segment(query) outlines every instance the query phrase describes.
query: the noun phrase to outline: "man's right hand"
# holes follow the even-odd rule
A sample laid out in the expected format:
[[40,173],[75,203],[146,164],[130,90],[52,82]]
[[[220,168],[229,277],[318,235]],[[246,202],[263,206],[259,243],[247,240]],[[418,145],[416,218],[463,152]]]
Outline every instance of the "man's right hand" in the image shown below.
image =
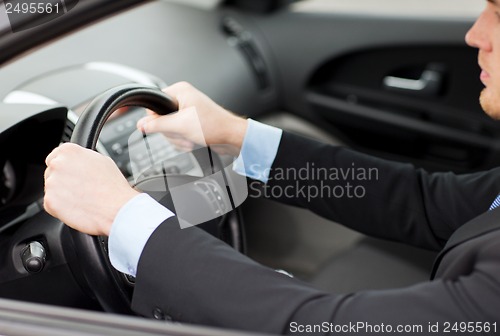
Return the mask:
[[182,149],[191,150],[194,144],[203,145],[225,145],[233,149],[228,153],[236,156],[239,154],[247,128],[248,121],[226,110],[217,104],[204,94],[186,82],[179,82],[162,90],[178,103],[179,108],[178,112],[162,116],[150,111],[148,116],[140,120],[137,125],[140,130],[149,133],[163,133],[173,143]]
[[65,143],[53,150],[46,159],[44,208],[51,215],[59,219],[69,226],[81,232],[92,235],[109,235],[111,227],[120,209],[139,193],[131,187],[116,165],[111,159],[96,152],[71,143]]

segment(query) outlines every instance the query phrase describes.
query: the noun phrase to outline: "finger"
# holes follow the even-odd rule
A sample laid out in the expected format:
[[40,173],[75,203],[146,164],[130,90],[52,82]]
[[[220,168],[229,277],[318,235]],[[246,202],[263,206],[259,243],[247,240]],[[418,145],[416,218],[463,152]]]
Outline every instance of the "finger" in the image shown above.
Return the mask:
[[150,117],[144,121],[141,125],[141,130],[147,133],[161,133],[170,134],[168,133],[176,134],[180,134],[183,129],[182,125],[184,121],[181,113],[179,112],[168,114],[169,115],[154,117]]
[[[146,109],[146,112],[147,116],[157,116],[166,115],[164,114],[160,114],[150,109]],[[178,105],[178,103],[173,98],[169,96],[169,98],[173,100],[176,105],[177,107]],[[168,111],[167,114],[172,112],[170,111]],[[176,109],[177,111],[177,108]]]
[[171,85],[163,89],[162,91],[168,95],[177,103],[180,101],[179,97],[187,92],[188,92],[196,90],[192,85],[186,82],[178,82],[176,83]]
[[159,114],[156,112],[152,110],[148,109],[146,109],[146,115],[149,116],[161,116],[161,114]]
[[60,147],[55,147],[57,148],[53,149],[51,153],[46,157],[45,162],[47,166],[49,166],[51,161],[57,156],[60,151]]
[[91,150],[83,147],[77,144],[67,142],[62,144],[54,149],[46,158],[45,162],[47,166],[53,166],[55,159],[60,160],[64,158],[68,159],[80,157],[83,153],[85,151],[98,154],[98,153]]
[[50,177],[51,173],[52,172],[50,167],[49,167],[45,169],[44,174],[44,181],[48,181],[46,180]]
[[98,153],[94,151],[76,143],[67,142],[62,144],[58,147],[59,149],[61,154],[74,154],[79,155],[83,153],[84,152],[91,152]]
[[138,120],[137,125],[136,124],[137,129],[144,132],[144,125],[156,118],[157,118],[161,117],[153,112],[152,112],[153,114],[142,118]]
[[[168,97],[168,98],[172,100],[176,106],[179,106],[179,102],[178,98],[177,98],[180,91],[179,87],[177,84],[179,83],[172,85],[162,89],[162,93],[163,91]],[[152,110],[146,108],[146,112],[148,116],[158,116],[159,114]]]

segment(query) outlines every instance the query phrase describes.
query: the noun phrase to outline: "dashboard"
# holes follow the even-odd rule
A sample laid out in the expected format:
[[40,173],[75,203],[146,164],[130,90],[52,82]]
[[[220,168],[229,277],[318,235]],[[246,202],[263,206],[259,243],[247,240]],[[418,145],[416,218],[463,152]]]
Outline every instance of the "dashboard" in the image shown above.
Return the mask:
[[[84,106],[77,106],[74,111],[55,103],[48,98],[32,92],[18,90],[13,94],[8,96],[0,106],[0,112],[7,116],[0,125],[0,144],[3,149],[0,159],[2,170],[0,177],[0,250],[2,266],[0,270],[0,297],[12,298],[83,308],[97,309],[96,302],[82,292],[82,288],[89,287],[87,276],[74,276],[82,271],[74,264],[81,263],[71,230],[56,219],[49,216],[43,209],[45,158],[60,143],[69,141],[71,133]],[[145,115],[145,109],[140,107],[131,107],[115,112],[102,129],[97,151],[112,158],[132,185],[159,176],[187,176],[191,179],[196,177],[210,180],[206,175],[207,169],[213,172],[223,169],[217,158],[211,166],[201,167],[197,151],[185,152],[178,150],[161,134],[145,135],[136,129],[137,121]],[[222,202],[226,210],[199,226],[241,250],[240,224],[227,218],[235,218],[227,205],[209,192],[199,191],[201,202],[218,210]],[[107,237],[97,237],[103,256],[116,281],[123,283],[128,293],[134,285],[134,279],[111,268],[107,255]],[[38,291],[64,279],[65,291],[57,292]],[[179,219],[190,210],[184,211],[174,202]],[[151,192],[158,192],[152,184],[153,189],[140,189],[155,197]],[[31,97],[31,104],[26,104],[27,97]],[[25,103],[16,102],[22,96]],[[220,194],[219,187],[214,185],[215,191]],[[202,182],[196,182],[208,186],[213,184]],[[191,196],[189,204],[194,204]],[[162,182],[170,178],[163,177]]]
[[[254,116],[270,109],[276,104],[278,95],[277,76],[272,65],[273,59],[262,35],[249,18],[229,9],[206,10],[165,1],[153,1],[120,13],[52,42],[49,47],[38,49],[0,69],[0,75],[10,81],[0,81],[0,98],[20,89],[41,95],[72,109],[86,102],[110,87],[132,82],[156,85],[166,85],[181,81],[188,81],[219,103],[227,108],[249,116]],[[263,87],[261,83],[263,77],[267,83]]]
[[0,165],[2,169],[0,173],[0,238],[2,232],[12,225],[21,220],[41,204],[40,200],[43,196],[43,172],[45,168],[44,157],[55,147],[59,144],[64,130],[67,111],[65,107],[58,106],[52,107],[32,105],[16,105],[0,104],[0,111],[9,117],[2,118],[0,140],[0,146],[2,150],[0,157]]
[[[61,105],[67,107],[69,121],[63,141],[68,141],[71,127],[89,102],[100,93],[112,87],[128,83],[135,83],[162,88],[178,81],[189,81],[226,108],[251,117],[270,109],[277,101],[276,75],[272,70],[272,58],[263,44],[263,39],[248,18],[227,8],[215,9],[213,5],[204,8],[167,1],[153,1],[127,10],[54,41],[49,46],[34,51],[0,69],[0,76],[11,80],[0,82],[0,99],[9,104],[28,103],[46,105]],[[112,157],[126,177],[131,179],[146,168],[147,158],[137,156],[130,160],[128,140],[136,122],[145,111],[135,109],[111,122],[103,131],[98,151]],[[178,163],[166,167],[168,173],[185,173],[198,176],[202,173],[192,159],[179,156],[171,146],[167,152],[158,152],[162,159],[177,156]],[[12,179],[5,177],[8,182],[3,189],[7,198]],[[232,83],[227,85],[213,85],[214,78],[220,83]],[[161,140],[157,138],[150,140],[159,147]],[[166,41],[161,45],[155,41]],[[121,41],[117,43],[117,35]]]
[[[130,83],[161,88],[181,80],[189,81],[226,108],[252,117],[269,110],[277,101],[276,76],[270,69],[271,57],[261,43],[263,41],[252,28],[252,22],[229,9],[204,9],[163,1],[153,1],[130,9],[67,35],[0,68],[0,77],[10,79],[0,81],[0,144],[2,148],[0,159],[0,265],[0,297],[39,302],[78,308],[101,309],[87,292],[91,282],[79,268],[80,261],[69,229],[43,211],[43,175],[45,168],[45,158],[59,143],[69,141],[75,124],[89,102],[96,96],[110,88]],[[111,157],[133,186],[138,179],[159,173],[204,176],[204,169],[194,155],[180,152],[160,135],[148,136],[148,151],[144,150],[143,136],[136,129],[136,123],[146,112],[138,106],[116,115],[108,121],[102,131],[96,150]],[[203,228],[221,238],[240,251],[244,249],[241,227],[241,214],[234,212],[225,215],[222,221],[214,221],[203,224]],[[24,258],[28,246],[45,252],[43,273],[31,272]],[[214,80],[232,85],[213,85]],[[117,281],[131,282],[118,275]],[[116,41],[116,36],[120,36],[123,41]]]

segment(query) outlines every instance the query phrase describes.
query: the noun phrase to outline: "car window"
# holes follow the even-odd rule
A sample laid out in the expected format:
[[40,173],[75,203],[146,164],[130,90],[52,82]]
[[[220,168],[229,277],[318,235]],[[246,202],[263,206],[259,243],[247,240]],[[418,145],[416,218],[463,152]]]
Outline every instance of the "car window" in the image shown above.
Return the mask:
[[213,8],[220,4],[223,0],[165,0],[163,1],[190,5],[196,7],[207,9]]
[[381,0],[374,1],[372,0],[304,0],[294,3],[292,6],[293,10],[300,11],[311,11],[315,12],[322,11],[348,12],[377,15],[382,15],[386,14],[393,15],[417,16],[452,17],[468,17],[475,18],[481,11],[484,7],[484,1],[458,0]]

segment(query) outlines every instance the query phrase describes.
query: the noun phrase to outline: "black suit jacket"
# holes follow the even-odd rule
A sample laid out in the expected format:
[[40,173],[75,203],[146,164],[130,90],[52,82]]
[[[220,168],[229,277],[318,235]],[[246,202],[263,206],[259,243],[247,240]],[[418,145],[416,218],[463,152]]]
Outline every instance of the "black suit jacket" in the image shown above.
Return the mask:
[[[169,219],[158,228],[149,240],[140,259],[132,308],[143,316],[158,317],[159,311],[175,320],[192,323],[272,333],[291,333],[301,327],[320,325],[328,331],[333,329],[360,326],[357,334],[379,334],[375,328],[406,326],[423,327],[413,334],[437,335],[429,331],[429,325],[434,327],[438,322],[439,334],[457,322],[479,322],[496,323],[497,333],[500,326],[500,232],[490,224],[500,221],[500,209],[487,212],[488,207],[500,191],[500,170],[464,175],[445,173],[430,174],[411,165],[391,162],[364,155],[344,148],[327,145],[285,132],[266,188],[305,187],[312,185],[325,188],[325,182],[331,188],[348,183],[362,186],[366,192],[362,198],[334,197],[305,198],[303,193],[278,197],[278,201],[308,208],[321,215],[367,234],[443,252],[438,259],[434,278],[430,281],[402,289],[360,292],[341,295],[321,292],[301,282],[262,266],[242,255],[196,227],[181,230],[175,218]],[[295,180],[293,174],[286,175],[279,169],[313,167],[318,167],[378,169],[378,177],[364,180],[359,176],[345,176],[341,180],[328,179]],[[452,235],[456,232],[461,232],[456,240]]]

